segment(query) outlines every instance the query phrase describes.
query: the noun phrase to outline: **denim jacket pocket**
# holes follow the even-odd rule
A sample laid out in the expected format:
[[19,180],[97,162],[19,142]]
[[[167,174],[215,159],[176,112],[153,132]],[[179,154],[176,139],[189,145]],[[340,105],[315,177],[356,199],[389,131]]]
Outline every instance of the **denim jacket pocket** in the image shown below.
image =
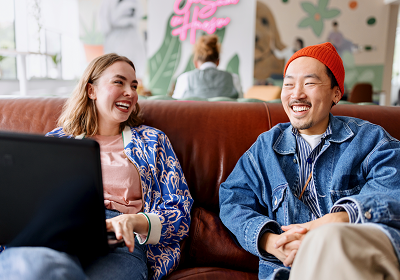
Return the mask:
[[281,185],[273,189],[272,196],[272,201],[273,211],[274,213],[281,204],[285,197],[285,195],[286,189],[288,185],[286,183],[285,185]]
[[350,189],[344,190],[332,190],[330,191],[333,204],[340,199],[344,197],[346,197],[358,194],[361,190],[362,189],[362,185],[358,185]]

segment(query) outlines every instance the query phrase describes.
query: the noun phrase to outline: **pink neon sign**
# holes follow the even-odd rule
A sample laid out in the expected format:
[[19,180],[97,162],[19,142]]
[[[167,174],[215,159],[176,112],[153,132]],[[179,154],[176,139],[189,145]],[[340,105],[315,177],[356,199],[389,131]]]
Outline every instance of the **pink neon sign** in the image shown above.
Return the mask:
[[[173,16],[170,23],[172,27],[182,26],[175,28],[172,32],[172,36],[179,36],[180,40],[183,41],[187,38],[187,32],[190,28],[190,40],[191,44],[195,43],[197,30],[203,30],[209,34],[213,34],[217,28],[221,28],[228,25],[230,21],[230,17],[222,18],[218,18],[214,17],[208,21],[206,20],[202,22],[197,19],[206,19],[212,17],[218,9],[218,7],[230,5],[236,5],[240,0],[218,0],[214,1],[206,0],[188,0],[182,9],[178,8],[183,0],[175,0],[174,7],[175,16]],[[190,9],[193,3],[200,3],[204,7],[194,6],[192,20],[190,23],[190,16],[191,12]]]

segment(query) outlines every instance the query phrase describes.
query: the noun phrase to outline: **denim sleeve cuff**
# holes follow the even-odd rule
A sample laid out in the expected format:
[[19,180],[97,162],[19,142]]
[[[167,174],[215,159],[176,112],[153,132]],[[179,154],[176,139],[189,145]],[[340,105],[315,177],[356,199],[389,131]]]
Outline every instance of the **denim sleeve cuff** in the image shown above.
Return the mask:
[[335,213],[343,211],[346,211],[349,217],[349,223],[358,223],[360,218],[359,219],[359,214],[360,212],[355,202],[342,202],[334,205],[331,209],[330,213]]
[[[261,230],[258,239],[258,245],[261,239],[264,234],[270,232],[270,233],[279,234],[281,233],[281,230],[279,224],[274,221],[269,221],[271,222],[267,222]],[[263,249],[258,246],[259,253],[263,258],[264,259],[268,261],[276,261],[278,260],[274,255],[270,254]]]

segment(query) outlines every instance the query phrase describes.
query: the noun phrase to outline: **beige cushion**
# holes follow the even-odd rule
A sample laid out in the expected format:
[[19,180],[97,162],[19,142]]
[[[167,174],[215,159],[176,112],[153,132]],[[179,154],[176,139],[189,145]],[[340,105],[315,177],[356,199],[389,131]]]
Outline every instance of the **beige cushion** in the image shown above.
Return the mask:
[[268,101],[281,98],[280,97],[281,91],[281,87],[272,85],[255,85],[248,89],[248,90],[244,95],[245,98],[252,98],[259,99],[264,101]]

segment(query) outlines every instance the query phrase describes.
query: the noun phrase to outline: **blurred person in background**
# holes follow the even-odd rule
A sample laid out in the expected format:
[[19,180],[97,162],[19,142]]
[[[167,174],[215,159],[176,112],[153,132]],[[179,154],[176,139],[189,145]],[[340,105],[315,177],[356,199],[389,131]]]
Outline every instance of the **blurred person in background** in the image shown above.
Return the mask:
[[182,74],[178,77],[172,97],[178,99],[193,97],[207,98],[224,96],[223,97],[237,98],[243,96],[240,81],[238,75],[217,69],[220,57],[220,45],[217,35],[206,35],[200,37],[194,47],[194,64],[196,69]]

